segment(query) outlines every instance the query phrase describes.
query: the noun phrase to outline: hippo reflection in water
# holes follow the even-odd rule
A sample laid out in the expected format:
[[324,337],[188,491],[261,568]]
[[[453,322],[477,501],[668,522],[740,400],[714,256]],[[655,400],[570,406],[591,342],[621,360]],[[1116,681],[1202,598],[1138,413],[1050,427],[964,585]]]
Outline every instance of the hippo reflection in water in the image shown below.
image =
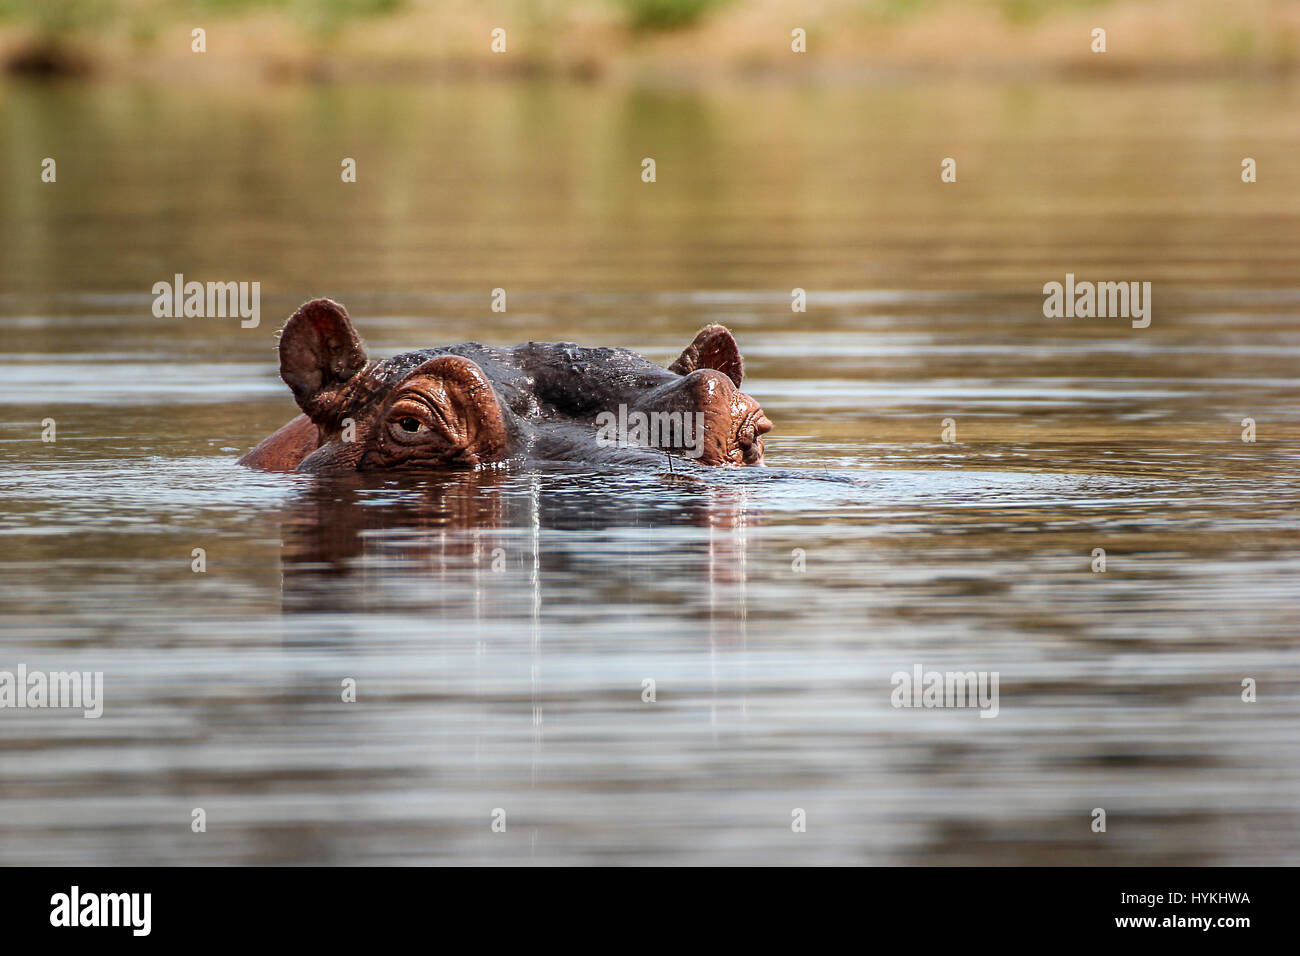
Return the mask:
[[514,460],[607,463],[663,467],[665,453],[714,466],[763,465],[763,436],[772,427],[758,403],[739,390],[744,366],[734,336],[722,325],[708,325],[666,370],[626,349],[580,347],[569,343],[531,343],[503,349],[472,343],[408,352],[380,361],[370,361],[344,307],[326,298],[305,303],[285,324],[279,346],[281,373],[303,413],[252,449],[240,463],[265,470],[329,473],[485,466]]

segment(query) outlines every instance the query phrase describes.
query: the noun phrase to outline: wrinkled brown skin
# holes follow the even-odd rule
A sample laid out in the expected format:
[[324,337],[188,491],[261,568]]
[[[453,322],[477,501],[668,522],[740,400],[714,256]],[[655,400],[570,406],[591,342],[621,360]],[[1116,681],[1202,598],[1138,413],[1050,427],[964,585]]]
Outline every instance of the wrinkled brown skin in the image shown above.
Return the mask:
[[382,361],[370,361],[344,307],[328,299],[317,299],[303,305],[286,323],[279,342],[281,374],[303,412],[246,454],[239,463],[262,470],[336,473],[485,466],[514,460],[604,462],[663,468],[665,452],[680,456],[685,449],[602,447],[597,441],[597,416],[626,404],[629,411],[704,413],[704,453],[694,460],[704,465],[763,465],[763,435],[773,427],[756,401],[739,390],[744,365],[732,334],[721,325],[706,326],[666,370],[627,350],[582,348],[568,343],[529,343],[504,350],[473,343],[405,353]]

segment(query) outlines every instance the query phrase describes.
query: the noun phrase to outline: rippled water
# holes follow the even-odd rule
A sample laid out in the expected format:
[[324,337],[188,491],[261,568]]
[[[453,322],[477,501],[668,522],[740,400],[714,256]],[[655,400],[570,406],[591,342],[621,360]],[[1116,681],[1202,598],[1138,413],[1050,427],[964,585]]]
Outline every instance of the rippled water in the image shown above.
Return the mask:
[[[1298,382],[1300,89],[1289,85],[1188,84],[669,90],[512,85],[163,91],[129,87],[0,87],[0,669],[104,671],[105,715],[0,709],[0,861],[7,863],[445,862],[1239,864],[1300,862]],[[774,422],[766,470],[681,476],[572,468],[353,480],[250,473],[233,461],[295,411],[276,370],[273,331],[300,300],[325,293],[345,301],[375,355],[475,338],[496,344],[563,339],[631,347],[667,363],[706,321],[729,324],[746,352],[747,386]],[[1042,318],[1041,286],[1065,275],[1153,282],[1153,322]],[[190,278],[262,282],[262,323],[152,317],[150,286],[179,272]],[[891,707],[891,674],[915,667],[1000,673],[999,715]],[[941,157],[958,158],[958,183],[938,183]],[[58,158],[58,184],[38,182],[44,155]],[[358,183],[338,182],[343,156],[358,158]],[[1239,182],[1244,155],[1258,159],[1260,182]],[[790,312],[791,288],[808,289],[808,313]],[[639,182],[645,155],[658,159],[658,182]],[[489,312],[494,287],[508,289],[508,312]],[[1090,831],[1095,807],[1107,809],[1107,833]],[[1257,681],[1258,701],[1241,701],[1243,678]]]

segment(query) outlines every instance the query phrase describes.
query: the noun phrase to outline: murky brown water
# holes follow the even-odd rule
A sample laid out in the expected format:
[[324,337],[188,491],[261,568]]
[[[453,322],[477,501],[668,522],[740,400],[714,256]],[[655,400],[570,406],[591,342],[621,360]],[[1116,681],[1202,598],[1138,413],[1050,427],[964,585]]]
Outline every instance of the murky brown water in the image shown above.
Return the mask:
[[[0,669],[103,670],[105,715],[0,709],[0,861],[7,863],[445,862],[1300,863],[1300,489],[1300,171],[1300,86],[1190,84],[1009,87],[976,84],[686,90],[510,85],[235,90],[0,86]],[[353,482],[248,473],[233,460],[295,411],[276,373],[273,331],[301,300],[321,294],[345,301],[375,354],[458,341],[572,340],[632,347],[665,362],[708,320],[729,324],[747,352],[748,386],[774,421],[767,474],[722,474],[703,485],[580,469]],[[1153,322],[1043,318],[1040,288],[1065,276],[1153,282]],[[179,272],[193,279],[262,282],[262,322],[153,318],[151,286]],[[892,708],[890,675],[914,667],[1000,673],[1000,714]],[[958,183],[939,183],[942,157],[958,159]],[[1258,160],[1259,183],[1239,181],[1243,156]],[[342,157],[358,160],[358,183],[339,182]],[[39,182],[43,157],[56,158],[58,183]],[[808,312],[790,312],[793,287],[808,289]],[[644,156],[657,159],[657,183],[639,181]],[[506,314],[488,310],[495,287],[508,291]],[[1094,807],[1107,809],[1107,833],[1090,832]],[[192,548],[206,549],[207,573],[191,572]],[[1241,702],[1242,679],[1257,680],[1258,702]],[[190,832],[193,808],[207,811],[207,833]],[[357,703],[340,702],[343,679],[357,680]],[[807,833],[791,832],[792,809],[807,811]],[[39,440],[44,418],[57,420],[57,442]],[[1257,442],[1242,442],[1242,418],[1256,420]]]

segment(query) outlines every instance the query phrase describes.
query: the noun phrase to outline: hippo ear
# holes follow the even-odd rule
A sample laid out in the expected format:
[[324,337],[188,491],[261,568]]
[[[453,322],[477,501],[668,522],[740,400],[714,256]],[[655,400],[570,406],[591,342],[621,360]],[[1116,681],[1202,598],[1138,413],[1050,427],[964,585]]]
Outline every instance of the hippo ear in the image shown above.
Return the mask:
[[729,330],[722,325],[712,324],[701,330],[692,342],[668,368],[684,376],[699,369],[711,369],[725,373],[738,388],[743,380],[743,363],[738,345]]
[[315,421],[327,417],[343,386],[367,365],[365,350],[343,306],[329,299],[316,299],[304,304],[290,318],[282,331],[279,347],[282,379],[289,385],[299,406]]

